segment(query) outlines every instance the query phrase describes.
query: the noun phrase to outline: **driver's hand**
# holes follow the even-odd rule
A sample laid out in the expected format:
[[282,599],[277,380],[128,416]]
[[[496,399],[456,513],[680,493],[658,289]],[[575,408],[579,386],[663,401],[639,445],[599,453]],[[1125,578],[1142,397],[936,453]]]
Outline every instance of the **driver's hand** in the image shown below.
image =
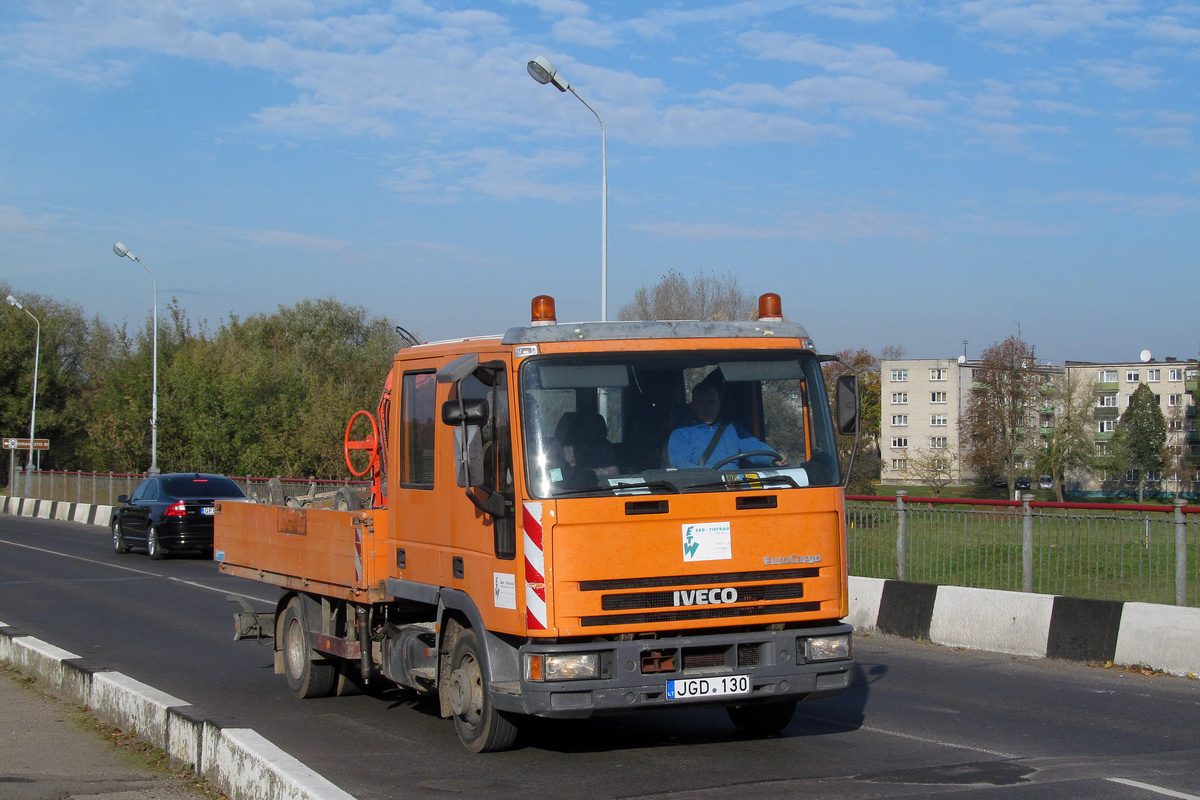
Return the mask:
[[783,453],[779,453],[773,462],[775,466],[784,467],[788,466],[789,462],[787,455]]

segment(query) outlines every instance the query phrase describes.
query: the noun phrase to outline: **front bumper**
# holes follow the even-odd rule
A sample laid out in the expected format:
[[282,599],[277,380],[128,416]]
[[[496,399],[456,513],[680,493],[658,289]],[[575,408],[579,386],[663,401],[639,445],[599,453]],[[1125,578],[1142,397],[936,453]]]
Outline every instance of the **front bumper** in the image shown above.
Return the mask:
[[[840,624],[816,628],[732,633],[578,644],[527,644],[520,648],[523,664],[525,653],[598,653],[601,665],[601,678],[555,682],[531,681],[523,677],[519,685],[492,685],[492,702],[499,710],[552,718],[579,718],[605,713],[621,713],[640,709],[704,705],[741,705],[750,703],[810,699],[838,694],[849,687],[854,658],[807,662],[805,639],[821,636],[852,635],[852,626]],[[667,680],[742,675],[750,677],[751,693],[708,699],[667,699]]]

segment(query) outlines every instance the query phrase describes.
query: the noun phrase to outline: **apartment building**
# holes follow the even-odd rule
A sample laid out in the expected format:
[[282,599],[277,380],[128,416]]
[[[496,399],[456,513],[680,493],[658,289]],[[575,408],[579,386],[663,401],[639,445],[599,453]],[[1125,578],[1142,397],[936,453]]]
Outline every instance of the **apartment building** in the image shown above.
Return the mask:
[[[880,443],[882,483],[894,485],[929,485],[931,469],[944,465],[944,479],[953,484],[971,483],[995,477],[975,475],[967,464],[966,444],[960,436],[960,423],[970,404],[972,389],[977,387],[981,362],[962,359],[889,359],[881,363],[881,418]],[[1144,382],[1159,398],[1168,426],[1168,447],[1173,453],[1200,463],[1200,439],[1197,435],[1195,398],[1198,362],[1172,360],[1102,363],[1068,361],[1063,368],[1047,364],[1034,365],[1043,382],[1043,399],[1032,408],[1026,423],[1033,444],[1018,472],[1036,479],[1036,437],[1052,434],[1059,412],[1054,403],[1053,387],[1063,379],[1082,379],[1085,385],[1094,385],[1095,446],[1099,455],[1106,455],[1113,431],[1133,392]],[[1122,477],[1101,472],[1069,475],[1067,489],[1074,491],[1099,491],[1111,488]],[[1192,471],[1175,464],[1161,478],[1164,491],[1189,490],[1181,483],[1191,480]]]

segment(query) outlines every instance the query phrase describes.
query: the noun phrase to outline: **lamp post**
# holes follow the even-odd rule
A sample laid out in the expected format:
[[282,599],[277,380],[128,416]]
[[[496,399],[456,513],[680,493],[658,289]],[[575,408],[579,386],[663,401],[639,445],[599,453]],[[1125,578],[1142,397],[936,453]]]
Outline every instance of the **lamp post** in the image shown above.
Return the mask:
[[551,83],[562,92],[571,91],[596,117],[600,125],[602,144],[602,247],[601,301],[601,321],[607,321],[607,175],[606,152],[606,135],[603,120],[597,111],[581,97],[557,71],[553,64],[542,55],[528,62],[527,70],[533,79],[541,84]]
[[153,363],[152,367],[153,379],[151,427],[152,440],[151,445],[152,449],[151,464],[147,474],[154,475],[160,474],[157,465],[157,411],[158,405],[157,374],[157,281],[154,272],[122,243],[118,242],[113,247],[114,253],[119,257],[125,257],[140,264],[151,275],[153,283]]
[[36,322],[35,359],[33,378],[33,385],[28,458],[26,466],[26,484],[25,495],[29,496],[31,492],[31,473],[33,469],[33,462],[37,391],[38,365],[40,354],[40,321],[11,294],[6,299],[8,303],[29,315]]

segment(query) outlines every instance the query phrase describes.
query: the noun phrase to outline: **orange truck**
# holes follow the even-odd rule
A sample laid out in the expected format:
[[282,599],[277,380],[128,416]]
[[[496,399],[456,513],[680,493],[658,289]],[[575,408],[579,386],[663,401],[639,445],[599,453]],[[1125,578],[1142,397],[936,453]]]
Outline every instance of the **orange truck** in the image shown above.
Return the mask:
[[[815,345],[801,325],[783,320],[779,295],[762,295],[758,320],[557,323],[552,297],[534,298],[530,323],[500,335],[414,345],[398,351],[377,415],[368,414],[370,433],[346,444],[347,462],[357,474],[372,473],[372,500],[356,510],[218,503],[214,555],[222,572],[278,585],[282,592],[274,612],[236,614],[237,638],[274,638],[275,666],[298,698],[332,695],[346,683],[384,680],[438,698],[441,715],[453,719],[462,744],[476,753],[511,748],[524,717],[573,718],[676,707],[722,706],[738,729],[754,735],[775,732],[789,724],[798,700],[830,696],[848,687],[853,668],[845,554],[845,508],[835,431],[856,432],[858,404],[855,376],[842,375],[831,406]],[[714,392],[720,412],[700,411],[693,394],[712,403]]]

